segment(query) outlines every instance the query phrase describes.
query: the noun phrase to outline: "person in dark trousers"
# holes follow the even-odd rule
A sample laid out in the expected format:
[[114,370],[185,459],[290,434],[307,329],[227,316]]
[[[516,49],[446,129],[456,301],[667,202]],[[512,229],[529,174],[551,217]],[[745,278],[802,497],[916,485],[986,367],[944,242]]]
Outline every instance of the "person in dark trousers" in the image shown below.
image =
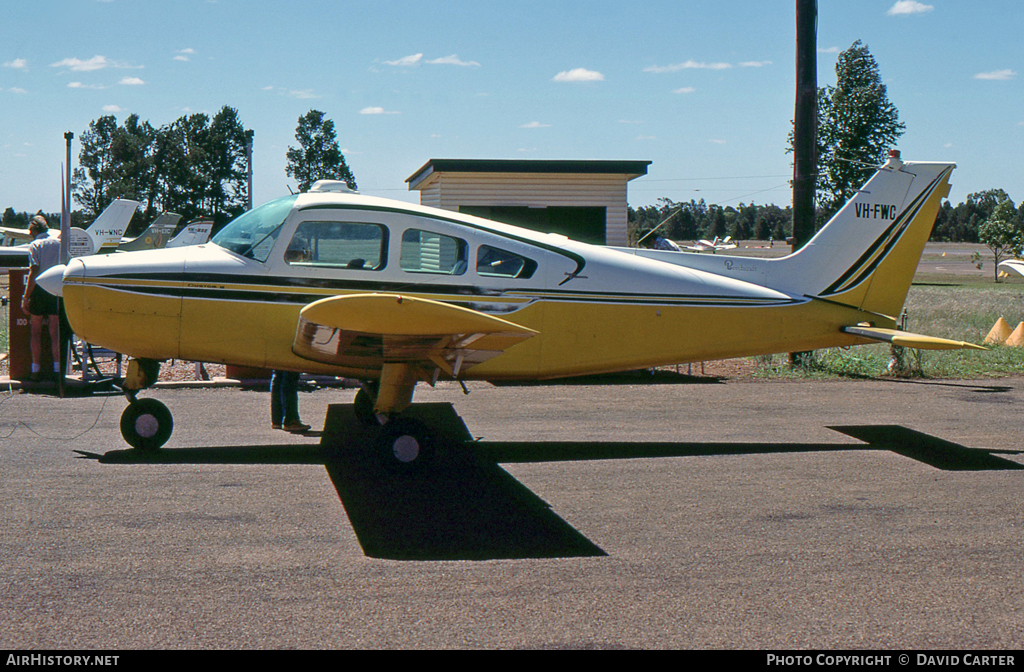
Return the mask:
[[271,406],[272,428],[297,433],[308,431],[311,426],[301,422],[298,409],[298,386],[300,373],[290,371],[274,370],[272,373],[270,389],[271,393]]
[[51,345],[54,377],[59,375],[60,351],[59,328],[59,305],[56,297],[50,294],[35,283],[40,274],[60,262],[60,239],[50,236],[48,224],[42,214],[38,214],[31,219],[29,230],[34,239],[28,246],[30,270],[25,283],[25,291],[21,304],[22,310],[30,317],[31,379],[38,382],[45,374],[41,370],[42,340],[43,319],[47,319]]

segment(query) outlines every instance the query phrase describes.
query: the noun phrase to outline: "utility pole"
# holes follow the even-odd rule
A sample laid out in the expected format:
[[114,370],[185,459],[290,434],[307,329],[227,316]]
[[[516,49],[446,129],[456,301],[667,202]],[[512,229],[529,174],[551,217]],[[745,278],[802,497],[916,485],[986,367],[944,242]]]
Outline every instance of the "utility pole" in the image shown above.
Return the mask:
[[253,144],[254,132],[252,129],[245,131],[246,143],[247,171],[247,210],[251,210],[253,206],[252,189],[252,179],[253,175],[252,166],[252,150]]
[[[67,265],[70,259],[70,234],[72,205],[71,204],[71,181],[72,169],[71,165],[73,132],[64,133],[66,144],[66,175],[62,186],[63,196],[62,201],[60,259],[62,264]],[[58,315],[49,315],[48,320],[59,320],[58,332],[60,361],[58,371],[58,392],[60,398],[64,398],[66,393],[65,379],[67,372],[68,357],[71,340],[71,336],[65,315],[62,299],[58,299]]]
[[65,184],[63,185],[65,197],[61,220],[61,263],[66,265],[70,259],[70,234],[71,212],[72,208],[71,201],[71,177],[72,171],[71,164],[73,132],[68,131],[64,135],[66,146],[66,169]]
[[796,0],[796,97],[794,123],[794,157],[792,251],[798,251],[814,234],[816,178],[816,139],[817,107],[816,52],[817,0]]

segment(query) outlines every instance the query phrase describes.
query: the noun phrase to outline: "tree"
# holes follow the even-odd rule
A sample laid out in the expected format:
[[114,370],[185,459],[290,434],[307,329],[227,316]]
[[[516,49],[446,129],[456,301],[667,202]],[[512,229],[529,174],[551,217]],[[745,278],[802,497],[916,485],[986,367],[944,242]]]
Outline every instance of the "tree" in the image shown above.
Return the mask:
[[117,195],[110,193],[110,183],[115,180],[115,166],[111,149],[117,129],[117,121],[113,115],[106,115],[90,123],[88,130],[82,133],[80,137],[79,167],[73,171],[72,197],[93,217],[98,216]]
[[825,221],[841,208],[886,159],[888,150],[892,148],[906,128],[899,120],[897,108],[888,100],[886,87],[882,82],[878,66],[867,47],[858,40],[848,49],[840,54],[836,67],[836,85],[819,89],[818,97],[817,162],[817,187],[819,210]]
[[[1021,231],[1014,221],[1016,213],[1013,202],[1007,198],[998,204],[994,209],[990,218],[981,224],[978,229],[979,240],[988,247],[992,253],[994,265],[994,282],[999,282],[999,275],[998,264],[1003,260],[1020,254],[1022,246],[1022,240]],[[980,256],[975,253],[976,262]],[[982,264],[978,263],[979,269]]]
[[225,105],[212,119],[209,129],[208,167],[210,171],[210,191],[209,210],[218,226],[230,220],[246,210],[248,195],[246,153],[246,130],[239,120],[237,110]]
[[300,148],[289,147],[286,153],[287,162],[286,174],[297,179],[299,191],[307,191],[317,179],[332,179],[344,181],[354,191],[357,187],[355,179],[346,163],[337,141],[334,122],[325,118],[324,113],[318,110],[310,110],[307,114],[299,118],[295,134]]

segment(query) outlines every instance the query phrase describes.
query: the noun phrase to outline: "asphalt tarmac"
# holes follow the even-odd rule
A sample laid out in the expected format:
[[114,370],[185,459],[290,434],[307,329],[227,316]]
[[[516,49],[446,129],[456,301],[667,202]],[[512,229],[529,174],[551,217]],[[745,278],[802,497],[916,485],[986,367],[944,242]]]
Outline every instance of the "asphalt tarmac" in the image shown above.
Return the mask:
[[[254,648],[436,648],[1019,649],[1024,639],[1023,456],[1019,416],[1024,400],[1024,378],[974,381],[706,382],[670,377],[661,384],[563,385],[500,387],[471,383],[468,397],[455,384],[417,391],[417,402],[452,402],[477,442],[415,476],[375,474],[319,444],[319,436],[294,437],[270,428],[268,394],[233,388],[151,391],[174,411],[176,429],[167,447],[153,460],[126,452],[117,427],[125,399],[114,395],[63,399],[33,393],[0,395],[0,647],[25,649]],[[321,390],[300,395],[303,418],[320,431],[329,404],[351,402],[352,390]]]

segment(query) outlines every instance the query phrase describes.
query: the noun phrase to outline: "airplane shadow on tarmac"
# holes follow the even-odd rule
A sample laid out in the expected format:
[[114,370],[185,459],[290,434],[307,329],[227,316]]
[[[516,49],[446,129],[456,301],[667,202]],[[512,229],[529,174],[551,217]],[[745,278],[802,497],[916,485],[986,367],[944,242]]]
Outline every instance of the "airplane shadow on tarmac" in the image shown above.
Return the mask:
[[523,463],[728,455],[887,450],[946,471],[1023,470],[1024,465],[997,455],[1021,452],[972,449],[900,426],[884,425],[837,426],[829,428],[858,440],[860,444],[766,443],[596,442],[509,442],[475,441],[449,403],[416,405],[408,411],[455,440],[439,443],[432,463],[416,473],[395,473],[382,469],[349,404],[330,405],[320,445],[270,445],[174,449],[149,452],[119,450],[82,456],[104,463],[277,464],[324,464],[366,556],[402,560],[509,559],[604,556],[599,548],[552,511],[551,507],[499,466],[503,463]]

